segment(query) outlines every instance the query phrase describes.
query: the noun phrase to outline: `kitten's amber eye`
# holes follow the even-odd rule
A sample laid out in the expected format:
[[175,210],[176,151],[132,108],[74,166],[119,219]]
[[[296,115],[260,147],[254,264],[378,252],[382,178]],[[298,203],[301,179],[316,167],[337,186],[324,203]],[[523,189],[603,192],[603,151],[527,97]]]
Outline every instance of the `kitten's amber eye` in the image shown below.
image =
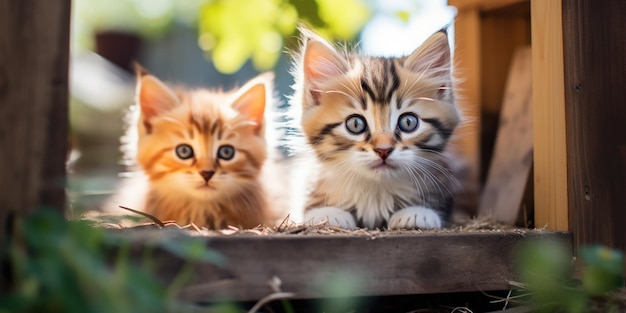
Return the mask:
[[218,152],[217,154],[220,159],[226,160],[230,160],[234,157],[235,153],[235,149],[230,145],[224,145],[219,147]]
[[416,130],[419,123],[417,116],[412,113],[403,113],[399,118],[398,123],[398,127],[401,131],[406,132],[412,132]]
[[176,154],[180,159],[185,160],[192,158],[194,155],[194,153],[193,149],[190,145],[186,144],[181,144],[177,146],[176,146],[175,150]]
[[353,115],[349,117],[348,117],[345,122],[346,127],[349,132],[356,135],[360,134],[366,131],[367,127],[367,125],[363,117],[359,115]]

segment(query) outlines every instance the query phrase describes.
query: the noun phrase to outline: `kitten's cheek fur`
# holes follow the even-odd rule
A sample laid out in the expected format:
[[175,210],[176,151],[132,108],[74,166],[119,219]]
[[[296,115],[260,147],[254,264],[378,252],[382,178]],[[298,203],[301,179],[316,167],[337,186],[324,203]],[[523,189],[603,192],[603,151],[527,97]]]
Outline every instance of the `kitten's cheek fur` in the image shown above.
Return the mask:
[[338,208],[330,207],[325,207],[321,208],[317,208],[310,210],[306,211],[304,215],[304,220],[306,224],[315,225],[327,221],[328,225],[331,226],[338,227],[350,230],[356,229],[356,222],[353,216],[348,212],[344,210]]
[[421,206],[411,206],[398,211],[391,216],[388,223],[388,229],[440,229],[442,225],[441,217],[432,209]]

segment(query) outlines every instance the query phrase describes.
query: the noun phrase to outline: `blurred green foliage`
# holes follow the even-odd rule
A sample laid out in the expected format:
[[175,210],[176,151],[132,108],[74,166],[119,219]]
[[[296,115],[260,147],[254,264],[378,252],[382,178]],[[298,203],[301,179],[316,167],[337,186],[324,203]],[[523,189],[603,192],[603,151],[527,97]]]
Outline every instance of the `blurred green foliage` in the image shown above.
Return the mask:
[[[190,276],[194,262],[209,262],[220,265],[225,261],[221,256],[206,248],[206,240],[187,236],[168,236],[168,232],[162,231],[163,235],[141,242],[146,246],[142,262],[134,261],[130,256],[132,237],[127,234],[117,234],[93,227],[85,221],[68,221],[57,212],[42,210],[27,218],[18,221],[6,251],[2,251],[2,256],[11,271],[9,281],[13,282],[10,292],[0,296],[0,312],[169,312],[173,311],[184,312],[190,305],[176,300],[175,295],[181,286]],[[154,275],[151,251],[158,247],[188,261],[171,284],[167,286]]]
[[[581,248],[580,258],[584,264],[581,279],[574,278],[574,263],[570,252],[562,243],[546,240],[534,240],[526,243],[518,249],[516,257],[516,268],[521,282],[525,284],[530,292],[530,304],[534,306],[537,312],[556,312],[581,313],[590,311],[591,300],[595,297],[608,296],[619,288],[624,286],[624,262],[623,253],[603,246],[586,246]],[[617,304],[610,304],[608,310],[617,312]]]
[[582,286],[585,291],[591,295],[597,296],[605,294],[614,290],[624,285],[624,255],[619,251],[602,246],[595,245],[582,248],[580,255],[586,266],[586,268],[581,279]]
[[258,70],[266,70],[273,67],[283,50],[284,44],[295,32],[298,23],[303,21],[316,29],[323,35],[332,39],[349,40],[355,37],[370,17],[370,9],[363,1],[357,0],[216,0],[207,2],[202,8],[199,23],[199,44],[202,49],[211,55],[217,69],[225,73],[231,73],[237,71],[249,58]]
[[286,43],[294,38],[298,23],[303,23],[312,27],[329,39],[350,40],[356,36],[371,16],[371,8],[367,0],[186,0],[182,1],[168,0],[74,0],[74,20],[73,34],[78,47],[93,48],[93,33],[104,30],[112,30],[135,33],[143,38],[154,39],[167,32],[170,25],[175,22],[184,23],[198,28],[198,45],[213,61],[217,69],[224,73],[234,73],[247,61],[251,59],[257,70],[267,70],[273,68],[284,48]]
[[322,296],[317,308],[317,312],[358,312],[366,310],[363,306],[364,304],[357,296],[363,294],[365,272],[359,269],[359,264],[354,264],[349,266],[334,264],[328,264],[326,269],[322,272],[326,274],[318,273],[312,283],[313,287],[320,290]]

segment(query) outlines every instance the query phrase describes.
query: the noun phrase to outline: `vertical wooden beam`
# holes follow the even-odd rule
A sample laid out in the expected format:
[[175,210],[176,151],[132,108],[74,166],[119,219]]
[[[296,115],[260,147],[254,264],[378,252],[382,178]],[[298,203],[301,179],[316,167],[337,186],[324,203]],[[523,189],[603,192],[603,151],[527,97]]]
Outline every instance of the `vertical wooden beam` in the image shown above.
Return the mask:
[[570,227],[578,244],[587,244],[598,243],[626,250],[626,233],[623,225],[626,220],[626,106],[625,100],[626,70],[626,2],[622,0],[595,1],[591,0],[563,0],[563,38],[565,50],[565,110],[567,122],[567,151]]
[[467,179],[463,182],[466,186],[467,197],[463,206],[475,212],[477,205],[477,198],[479,190],[479,184],[478,179],[480,171],[480,113],[481,101],[480,80],[481,75],[480,66],[480,13],[477,7],[462,7],[461,1],[450,0],[448,4],[457,6],[459,11],[455,21],[455,67],[462,78],[456,87],[460,97],[459,101],[467,123],[459,129],[459,146],[460,152],[467,161],[468,168]]
[[535,216],[535,226],[540,227],[545,226],[553,230],[568,230],[567,152],[566,147],[564,83],[563,57],[562,16],[561,0],[531,0],[531,17],[533,96],[534,166]]
[[41,207],[51,207],[59,211],[64,209],[65,194],[64,190],[65,160],[67,151],[68,131],[68,71],[70,16],[71,0],[2,0],[0,4],[0,226],[0,249],[12,218],[25,215]]

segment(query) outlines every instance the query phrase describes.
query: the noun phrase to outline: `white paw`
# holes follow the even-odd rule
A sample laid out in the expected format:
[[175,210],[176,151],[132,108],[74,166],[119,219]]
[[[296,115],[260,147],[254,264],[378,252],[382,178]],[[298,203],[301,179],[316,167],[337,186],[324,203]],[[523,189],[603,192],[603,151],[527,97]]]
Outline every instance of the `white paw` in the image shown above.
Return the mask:
[[432,209],[420,206],[414,206],[405,208],[394,213],[388,221],[388,229],[438,229],[442,227],[441,217]]
[[338,208],[330,207],[323,207],[306,211],[304,215],[304,222],[313,225],[321,223],[327,221],[328,225],[342,228],[350,230],[356,229],[356,222],[353,216],[348,212],[344,210]]

